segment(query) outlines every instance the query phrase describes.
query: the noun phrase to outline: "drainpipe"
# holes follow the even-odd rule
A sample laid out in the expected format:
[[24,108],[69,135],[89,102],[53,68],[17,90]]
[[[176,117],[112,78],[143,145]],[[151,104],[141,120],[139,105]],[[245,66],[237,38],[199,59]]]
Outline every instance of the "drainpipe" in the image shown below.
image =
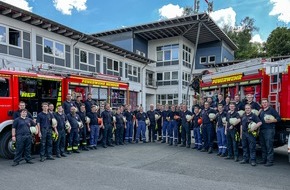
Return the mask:
[[[143,84],[147,82],[142,80],[141,79],[141,77],[140,78],[140,80],[143,81],[141,84],[141,103],[144,110],[145,106],[144,108],[145,105],[143,104],[143,100],[145,100],[146,96],[145,98],[144,90],[145,84]],[[141,68],[142,78],[143,80],[143,78],[144,70],[147,65],[148,67],[148,63],[147,63]],[[146,81],[146,77],[145,75],[145,79]],[[146,76],[146,73],[145,74]]]
[[73,45],[73,52],[72,53],[73,57],[72,61],[73,59],[73,65],[74,63],[73,67],[74,69],[75,61],[75,47],[77,44],[78,42],[79,44],[80,40],[82,40],[85,35],[86,34],[82,34],[81,38],[76,41]]

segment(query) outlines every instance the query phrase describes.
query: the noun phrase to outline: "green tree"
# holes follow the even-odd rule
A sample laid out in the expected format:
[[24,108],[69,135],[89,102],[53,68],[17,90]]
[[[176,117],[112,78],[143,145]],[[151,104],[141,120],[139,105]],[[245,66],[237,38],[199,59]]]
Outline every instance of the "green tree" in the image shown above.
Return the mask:
[[266,47],[267,55],[270,56],[277,56],[290,55],[290,29],[289,29],[285,27],[278,27],[272,31],[268,38],[266,43]]
[[251,43],[250,41],[252,37],[254,32],[258,31],[258,28],[254,25],[255,21],[254,19],[249,17],[245,17],[240,23],[238,28],[236,25],[235,29],[229,26],[224,26],[223,30],[233,42],[237,45],[239,49],[235,51],[235,59],[246,59],[258,57],[260,55],[262,47],[259,45],[255,43]]

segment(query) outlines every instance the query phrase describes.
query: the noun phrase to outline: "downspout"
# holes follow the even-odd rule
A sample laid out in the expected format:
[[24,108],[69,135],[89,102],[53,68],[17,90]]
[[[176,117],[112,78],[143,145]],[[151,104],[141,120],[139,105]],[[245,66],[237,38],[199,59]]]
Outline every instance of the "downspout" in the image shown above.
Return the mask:
[[[142,84],[141,87],[141,103],[144,110],[144,107],[143,102],[144,98],[145,94],[144,96],[144,90],[145,84],[143,84],[147,81],[143,81],[141,84]],[[145,67],[149,65],[148,64],[147,62],[141,69],[142,77],[143,79],[143,75]],[[145,76],[145,80],[146,80],[146,76]],[[146,73],[144,74],[146,75]],[[141,80],[141,77],[140,78]]]
[[81,42],[79,41],[82,40],[85,35],[86,34],[82,34],[81,38],[76,41],[73,45],[73,53],[72,51],[73,57],[73,69],[75,65],[75,45],[76,47],[77,43]]

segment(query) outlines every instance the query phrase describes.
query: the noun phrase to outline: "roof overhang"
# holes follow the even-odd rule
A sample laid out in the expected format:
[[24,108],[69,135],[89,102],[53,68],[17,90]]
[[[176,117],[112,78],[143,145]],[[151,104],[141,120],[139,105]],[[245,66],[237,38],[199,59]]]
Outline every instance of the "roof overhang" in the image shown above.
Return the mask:
[[146,40],[154,40],[172,37],[180,36],[184,37],[190,41],[195,44],[197,38],[198,28],[198,23],[201,23],[200,34],[198,40],[198,44],[211,43],[209,42],[222,41],[229,45],[228,46],[234,50],[239,49],[234,43],[218,26],[211,18],[206,12],[201,14],[196,14],[188,16],[171,19],[163,20],[151,23],[130,27],[123,28],[115,30],[107,31],[99,33],[91,34],[98,38],[102,37],[131,31],[136,35],[140,36]]
[[68,38],[75,40],[100,49],[113,53],[120,56],[146,64],[154,63],[155,61],[146,58],[142,56],[114,45],[110,44],[99,39],[93,36],[86,34],[55,22],[40,16],[11,5],[0,1],[0,15],[5,16],[34,26]]

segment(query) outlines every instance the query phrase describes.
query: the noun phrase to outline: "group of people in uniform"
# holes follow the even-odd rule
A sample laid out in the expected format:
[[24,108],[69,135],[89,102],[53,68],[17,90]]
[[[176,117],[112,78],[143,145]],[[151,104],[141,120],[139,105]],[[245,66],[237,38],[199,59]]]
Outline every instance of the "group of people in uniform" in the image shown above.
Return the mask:
[[[53,104],[45,102],[42,103],[42,112],[38,113],[37,117],[34,119],[25,107],[25,102],[20,102],[18,111],[14,113],[14,120],[12,128],[12,141],[16,142],[16,148],[13,166],[17,166],[22,159],[28,163],[32,164],[31,157],[32,133],[40,138],[40,161],[50,160],[54,160],[53,153],[59,158],[64,157],[72,153],[80,153],[80,150],[87,151],[97,149],[100,130],[102,130],[102,148],[114,147],[113,142],[116,145],[121,145],[143,141],[143,143],[161,141],[161,143],[166,143],[170,146],[181,144],[180,147],[185,147],[194,149],[204,152],[213,153],[215,135],[216,136],[218,147],[218,151],[217,155],[229,160],[232,159],[238,163],[239,159],[238,147],[240,140],[243,148],[243,158],[241,164],[249,163],[253,166],[256,166],[256,143],[258,135],[262,149],[262,158],[259,163],[268,166],[272,166],[274,159],[273,144],[275,132],[275,123],[279,122],[281,119],[276,110],[270,107],[267,99],[262,99],[262,107],[253,100],[253,94],[248,94],[245,102],[240,101],[240,96],[237,94],[232,102],[229,97],[223,98],[223,95],[219,94],[216,103],[210,96],[205,99],[201,98],[199,102],[194,102],[191,112],[188,108],[186,104],[176,105],[157,105],[156,110],[153,104],[149,105],[149,110],[145,112],[142,106],[138,107],[133,111],[130,105],[119,106],[116,110],[112,111],[109,104],[104,105],[104,110],[100,111],[100,108],[92,98],[92,94],[88,93],[86,101],[83,101],[81,96],[76,97],[76,101],[72,101],[72,97],[69,93],[62,105],[57,106],[56,111]],[[194,141],[194,146],[191,145],[192,135],[191,130],[193,131]],[[146,129],[148,129],[148,142],[146,138]],[[114,142],[113,139],[113,134],[115,134]]]

